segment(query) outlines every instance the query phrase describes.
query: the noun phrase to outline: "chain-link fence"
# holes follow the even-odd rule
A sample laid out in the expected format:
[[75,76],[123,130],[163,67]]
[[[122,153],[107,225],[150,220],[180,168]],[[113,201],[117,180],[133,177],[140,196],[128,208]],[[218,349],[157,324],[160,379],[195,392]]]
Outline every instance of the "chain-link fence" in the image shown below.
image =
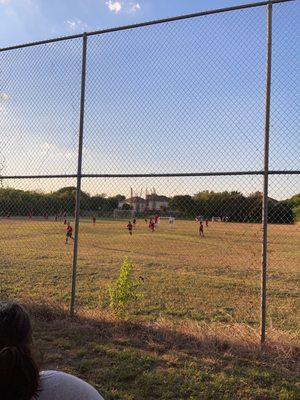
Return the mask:
[[127,256],[134,262],[139,279],[143,282],[143,297],[133,311],[136,318],[153,320],[159,317],[189,319],[211,323],[244,323],[256,327],[261,325],[261,341],[265,338],[266,323],[274,329],[296,331],[297,282],[299,261],[300,178],[299,113],[299,79],[296,75],[296,56],[297,52],[295,3],[288,1],[274,1],[235,7],[13,47],[0,50],[0,164],[1,296],[70,303],[73,315],[75,304],[82,309],[106,308],[107,287],[116,277],[123,259]]

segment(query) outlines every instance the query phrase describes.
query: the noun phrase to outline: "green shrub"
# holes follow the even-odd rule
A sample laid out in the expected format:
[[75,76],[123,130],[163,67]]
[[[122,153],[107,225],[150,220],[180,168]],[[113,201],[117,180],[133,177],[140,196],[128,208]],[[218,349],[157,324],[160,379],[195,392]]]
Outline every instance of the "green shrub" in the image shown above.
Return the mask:
[[121,267],[119,276],[115,283],[111,284],[108,289],[109,297],[109,305],[114,314],[120,318],[127,318],[129,314],[129,306],[133,304],[137,300],[141,298],[141,294],[139,293],[139,289],[142,283],[134,277],[133,273],[134,269],[134,265],[126,257]]

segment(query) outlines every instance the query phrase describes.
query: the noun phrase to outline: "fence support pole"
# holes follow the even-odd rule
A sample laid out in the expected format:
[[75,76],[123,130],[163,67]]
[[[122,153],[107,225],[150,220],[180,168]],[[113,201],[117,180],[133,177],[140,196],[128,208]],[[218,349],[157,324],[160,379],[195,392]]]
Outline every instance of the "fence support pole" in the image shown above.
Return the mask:
[[261,281],[261,319],[260,336],[261,346],[265,342],[266,332],[266,306],[267,274],[267,243],[268,215],[268,189],[269,167],[269,142],[270,120],[270,111],[271,89],[271,69],[272,47],[272,5],[270,2],[267,6],[267,35],[266,58],[266,82],[265,105],[265,127],[264,150],[264,175],[263,190],[262,213],[262,258]]
[[75,308],[76,288],[77,266],[78,248],[79,230],[80,208],[81,181],[82,173],[82,161],[83,139],[84,117],[85,95],[86,69],[87,38],[86,32],[83,36],[82,55],[82,63],[81,86],[80,111],[79,138],[78,147],[78,155],[77,178],[76,194],[75,213],[75,220],[74,227],[75,231],[74,240],[73,254],[72,269],[72,284],[71,291],[70,312],[70,316],[73,317]]

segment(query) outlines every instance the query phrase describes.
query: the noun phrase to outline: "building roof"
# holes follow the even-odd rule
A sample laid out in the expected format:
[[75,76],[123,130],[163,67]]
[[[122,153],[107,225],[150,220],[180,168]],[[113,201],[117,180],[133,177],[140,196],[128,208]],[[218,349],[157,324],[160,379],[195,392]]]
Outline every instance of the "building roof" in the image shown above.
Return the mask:
[[146,200],[143,198],[136,196],[134,197],[123,200],[123,202],[130,203],[146,203]]
[[169,201],[169,198],[165,196],[161,195],[153,194],[149,194],[151,195],[147,195],[146,198],[149,202],[149,200],[152,201]]

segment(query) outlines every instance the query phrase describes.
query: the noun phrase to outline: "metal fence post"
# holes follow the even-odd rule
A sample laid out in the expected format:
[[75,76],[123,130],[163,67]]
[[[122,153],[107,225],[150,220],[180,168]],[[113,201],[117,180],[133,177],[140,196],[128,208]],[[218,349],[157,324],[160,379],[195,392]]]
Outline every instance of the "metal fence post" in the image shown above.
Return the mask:
[[270,120],[270,111],[271,89],[271,67],[272,45],[272,5],[270,2],[267,6],[267,35],[266,58],[266,83],[265,106],[265,127],[264,150],[264,176],[263,191],[262,214],[262,258],[261,281],[261,315],[260,340],[262,345],[265,341],[266,333],[266,305],[267,273],[267,244],[268,236],[267,238],[268,218],[268,189],[269,167],[269,142]]
[[81,86],[80,113],[79,137],[78,150],[77,182],[76,191],[75,216],[75,222],[74,227],[75,231],[74,240],[73,256],[72,269],[72,283],[71,292],[70,311],[70,315],[73,316],[75,307],[76,287],[77,264],[78,248],[79,230],[80,208],[81,179],[82,177],[82,161],[83,139],[84,116],[85,96],[86,68],[87,39],[87,34],[85,32],[83,36],[82,55],[82,63]]

